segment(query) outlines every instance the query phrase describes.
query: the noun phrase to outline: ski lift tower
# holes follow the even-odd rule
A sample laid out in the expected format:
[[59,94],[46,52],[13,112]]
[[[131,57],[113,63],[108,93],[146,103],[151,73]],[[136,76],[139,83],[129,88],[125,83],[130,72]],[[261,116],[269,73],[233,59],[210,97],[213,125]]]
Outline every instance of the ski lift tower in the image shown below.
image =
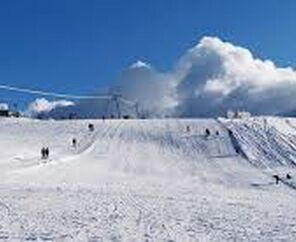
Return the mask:
[[117,93],[116,93],[112,95],[112,99],[115,105],[117,114],[117,118],[120,119],[121,117],[120,102],[121,94]]

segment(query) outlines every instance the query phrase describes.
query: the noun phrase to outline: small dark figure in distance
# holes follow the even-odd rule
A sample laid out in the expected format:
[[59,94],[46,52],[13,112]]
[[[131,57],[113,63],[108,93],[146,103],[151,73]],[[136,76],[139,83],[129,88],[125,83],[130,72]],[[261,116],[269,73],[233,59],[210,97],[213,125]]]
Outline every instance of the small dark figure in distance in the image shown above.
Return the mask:
[[77,145],[77,141],[74,137],[72,140],[72,145],[75,149]]
[[210,130],[207,128],[205,131],[205,135],[206,137],[210,136]]
[[279,184],[280,179],[278,175],[273,175],[273,176],[275,179],[276,184]]
[[46,148],[42,147],[41,152],[41,158],[44,159],[46,158],[46,153],[45,155],[46,151],[45,153],[45,149]]
[[186,127],[186,132],[189,133],[190,131],[190,126],[188,124]]
[[102,121],[105,121],[105,116],[102,116]]
[[216,131],[216,136],[219,136],[219,131]]
[[45,148],[45,158],[46,160],[49,156],[49,148],[47,148],[49,147]]
[[286,175],[286,179],[292,179],[291,175],[288,173]]
[[234,147],[236,154],[240,154],[241,152],[240,153],[240,148],[237,146]]
[[93,124],[89,124],[88,127],[89,131],[92,131],[90,132],[94,131],[94,125]]

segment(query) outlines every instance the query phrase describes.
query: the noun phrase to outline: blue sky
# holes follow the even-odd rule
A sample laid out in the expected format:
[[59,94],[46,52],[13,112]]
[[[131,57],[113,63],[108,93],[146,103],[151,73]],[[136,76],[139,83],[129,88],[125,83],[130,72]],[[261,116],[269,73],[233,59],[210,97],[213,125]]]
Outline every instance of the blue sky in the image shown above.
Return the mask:
[[117,0],[90,0],[86,1],[68,0],[53,0],[49,1],[31,0],[0,1],[0,83],[4,84],[44,89],[51,91],[64,92],[76,94],[83,94],[91,92],[95,89],[106,87],[115,80],[119,73],[132,63],[139,59],[149,62],[159,70],[164,71],[171,69],[187,49],[195,45],[205,35],[216,36],[249,49],[259,57],[272,59],[279,66],[295,66],[296,60],[296,1],[290,0],[281,1],[277,0],[251,0],[247,1],[231,0],[178,0],[123,1]]

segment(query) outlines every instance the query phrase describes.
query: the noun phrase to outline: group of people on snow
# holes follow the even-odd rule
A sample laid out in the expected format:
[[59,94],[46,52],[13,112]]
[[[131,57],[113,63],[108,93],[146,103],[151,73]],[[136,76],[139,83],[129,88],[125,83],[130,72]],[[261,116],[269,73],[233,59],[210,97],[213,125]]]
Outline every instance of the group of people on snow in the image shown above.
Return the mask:
[[[49,147],[42,147],[41,150],[41,159],[47,159],[49,158],[50,150],[49,152]],[[72,138],[72,147],[75,148],[77,147],[77,140],[76,138]],[[91,123],[89,123],[88,126],[88,130],[91,132],[95,131],[94,130],[94,125]]]
[[41,150],[41,158],[43,159],[47,159],[49,156],[49,148],[47,147],[43,147]]
[[[279,182],[284,180],[284,178],[281,178],[279,175],[275,174],[277,175],[273,175],[274,180],[275,178],[275,183],[278,184],[279,184]],[[286,180],[288,180],[292,179],[292,177],[288,172],[285,177]]]
[[[206,128],[205,131],[205,137],[209,137],[211,134],[210,129]],[[189,133],[191,132],[191,129],[189,125],[187,125],[186,128],[186,132]],[[220,134],[218,130],[215,132],[216,137],[217,136],[219,136],[219,134]]]

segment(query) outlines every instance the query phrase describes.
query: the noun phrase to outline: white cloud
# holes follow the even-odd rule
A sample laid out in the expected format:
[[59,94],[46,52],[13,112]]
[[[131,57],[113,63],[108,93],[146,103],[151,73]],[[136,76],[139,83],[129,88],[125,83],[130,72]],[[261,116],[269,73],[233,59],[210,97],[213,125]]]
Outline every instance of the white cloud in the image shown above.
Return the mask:
[[9,108],[8,104],[6,103],[0,103],[0,109],[1,111],[6,110],[10,109]]
[[151,67],[151,65],[140,60],[137,61],[130,66],[130,69],[145,68],[146,68],[150,69]]
[[284,112],[296,107],[296,103],[292,97],[296,94],[296,72],[291,68],[278,68],[271,60],[262,60],[255,58],[249,50],[223,41],[218,38],[208,37],[204,37],[199,44],[190,50],[183,56],[179,62],[175,73],[177,82],[178,106],[176,110],[178,115],[185,116],[215,115],[225,111],[227,108],[245,108],[255,113],[272,114]]
[[143,108],[157,114],[170,114],[174,116],[188,117],[207,116],[215,116],[223,114],[228,109],[245,109],[257,114],[272,114],[283,113],[296,108],[296,72],[291,68],[279,68],[272,61],[255,58],[249,50],[232,44],[215,37],[203,37],[196,46],[186,52],[177,63],[173,70],[163,73],[158,72],[149,64],[138,61],[129,68],[121,75],[119,84],[123,95],[127,98],[138,101]]
[[59,107],[65,107],[74,105],[75,104],[71,101],[64,100],[52,101],[48,101],[47,99],[43,98],[39,98],[29,104],[28,111],[29,113],[34,114],[43,113],[47,113]]
[[140,61],[133,64],[119,76],[118,80],[117,85],[122,96],[134,102],[139,104],[141,111],[152,116],[156,116],[158,117],[167,115],[171,112],[175,105],[176,101],[175,97],[173,95],[174,88],[171,79],[172,78],[170,74],[162,73],[157,72],[151,65]]

